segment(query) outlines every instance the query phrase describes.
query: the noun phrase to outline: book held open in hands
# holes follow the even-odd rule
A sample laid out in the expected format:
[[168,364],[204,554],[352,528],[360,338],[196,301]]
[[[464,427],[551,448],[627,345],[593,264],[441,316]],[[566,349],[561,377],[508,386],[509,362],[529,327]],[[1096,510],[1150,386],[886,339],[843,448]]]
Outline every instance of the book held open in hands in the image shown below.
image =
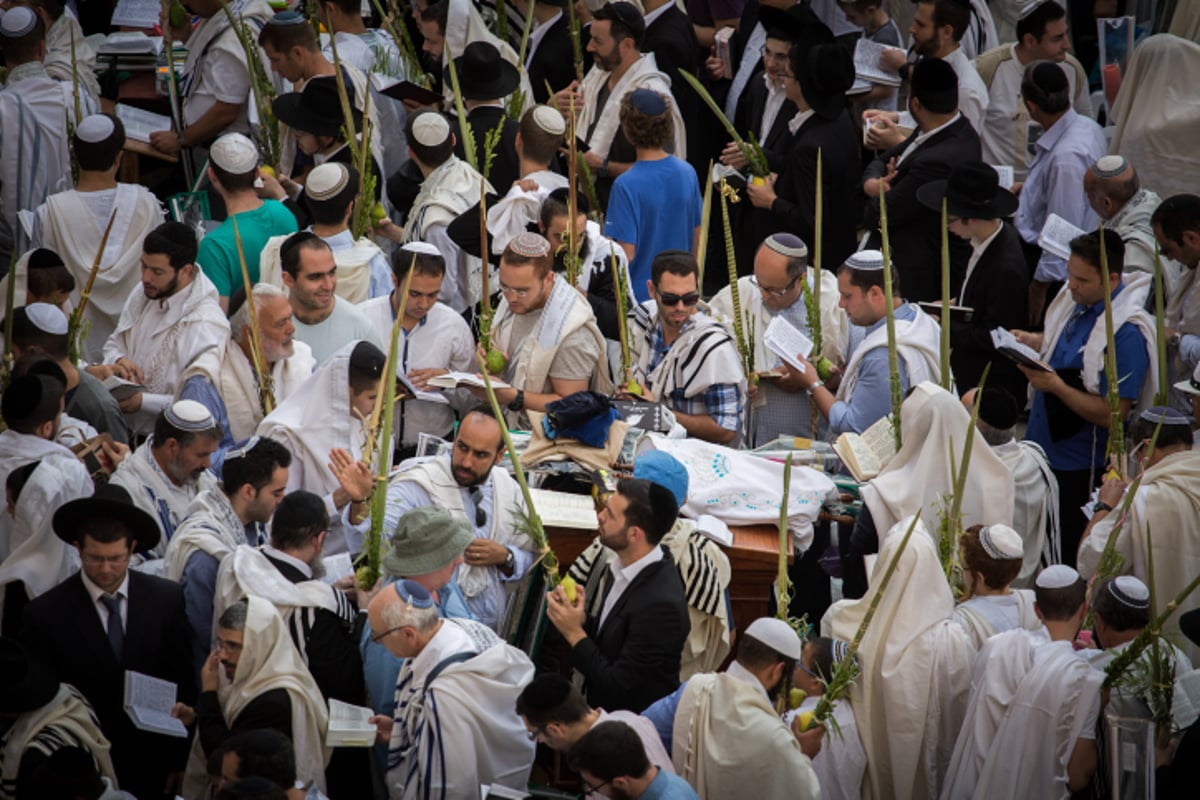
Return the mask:
[[133,671],[126,671],[124,689],[124,707],[133,724],[140,730],[185,739],[188,735],[187,729],[181,720],[172,716],[171,711],[176,702],[177,687],[175,683]]
[[369,747],[375,744],[377,731],[376,726],[368,721],[375,713],[372,709],[347,703],[331,698],[329,698],[329,718],[325,744],[329,747]]
[[835,440],[833,448],[853,477],[861,483],[876,477],[896,454],[891,414],[878,420],[861,434],[850,432],[843,433]]

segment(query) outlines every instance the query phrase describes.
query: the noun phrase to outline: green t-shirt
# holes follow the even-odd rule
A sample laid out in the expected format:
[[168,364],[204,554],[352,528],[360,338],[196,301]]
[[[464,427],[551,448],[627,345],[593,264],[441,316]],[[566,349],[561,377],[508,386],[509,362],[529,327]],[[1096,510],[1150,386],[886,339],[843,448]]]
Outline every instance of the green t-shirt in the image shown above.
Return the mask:
[[[251,284],[259,281],[259,258],[268,240],[273,236],[288,235],[297,232],[298,226],[295,217],[282,203],[268,198],[259,209],[235,214]],[[232,221],[228,219],[200,242],[197,261],[203,272],[213,283],[222,297],[229,297],[243,282]]]

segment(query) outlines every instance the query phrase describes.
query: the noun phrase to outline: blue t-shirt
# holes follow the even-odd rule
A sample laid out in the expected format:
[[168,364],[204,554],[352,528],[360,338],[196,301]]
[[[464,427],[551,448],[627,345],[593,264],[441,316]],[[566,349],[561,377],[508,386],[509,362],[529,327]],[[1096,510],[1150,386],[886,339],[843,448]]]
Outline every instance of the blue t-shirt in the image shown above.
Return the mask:
[[[251,284],[259,281],[259,258],[268,240],[274,236],[287,235],[297,232],[298,226],[294,215],[279,201],[267,199],[259,209],[235,214]],[[216,287],[220,296],[229,297],[236,288],[243,286],[243,281],[232,221],[228,219],[200,241],[197,262],[204,273]]]
[[[1039,444],[1044,450],[1051,468],[1062,471],[1084,470],[1103,466],[1108,436],[1108,430],[1085,422],[1074,435],[1055,441],[1051,439],[1044,392],[1034,392],[1026,438]],[[1140,396],[1142,384],[1149,366],[1145,340],[1140,330],[1132,323],[1126,323],[1116,330],[1114,337],[1120,398],[1136,401]],[[1103,326],[1104,302],[1088,306],[1076,306],[1048,360],[1049,365],[1057,369],[1083,369],[1083,349],[1095,325]],[[1107,377],[1101,369],[1098,391],[1102,397],[1107,394]],[[1114,298],[1124,289],[1122,285],[1113,294]]]
[[635,245],[635,255],[629,266],[630,283],[639,303],[650,299],[645,283],[650,279],[652,261],[657,254],[667,249],[692,250],[695,228],[700,225],[702,201],[695,170],[686,162],[674,156],[663,159],[637,162],[613,182],[606,217],[606,235],[614,241]]

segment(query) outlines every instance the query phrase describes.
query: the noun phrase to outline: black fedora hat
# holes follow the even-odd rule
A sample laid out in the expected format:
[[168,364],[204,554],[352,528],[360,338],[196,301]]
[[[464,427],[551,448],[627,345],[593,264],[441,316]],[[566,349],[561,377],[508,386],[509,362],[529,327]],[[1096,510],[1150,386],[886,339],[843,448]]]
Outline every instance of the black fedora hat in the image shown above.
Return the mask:
[[[320,136],[342,137],[345,119],[337,87],[336,76],[320,76],[309,79],[302,91],[280,95],[272,102],[272,109],[279,121],[296,130]],[[345,84],[356,133],[361,129],[362,113],[355,105],[355,93],[353,85],[347,80]]]
[[136,543],[135,552],[141,553],[153,549],[159,542],[161,535],[157,522],[146,512],[134,505],[129,493],[121,486],[110,482],[98,488],[92,496],[71,501],[63,505],[53,514],[52,527],[58,537],[71,545],[77,542],[79,528],[84,521],[98,519],[119,521],[128,526]]
[[947,215],[969,219],[1003,219],[1013,214],[1017,209],[1019,201],[1012,193],[1000,187],[997,170],[982,162],[965,162],[954,167],[948,179],[930,181],[917,189],[917,199],[925,206],[940,213],[943,197],[947,200]]
[[32,711],[48,704],[58,694],[59,684],[51,670],[36,661],[21,643],[9,637],[2,637],[0,641],[0,714],[18,714]]
[[807,3],[798,3],[785,10],[763,5],[759,9],[759,21],[768,36],[778,35],[793,43],[799,41],[815,28],[820,36],[821,28],[828,36],[827,41],[832,41],[834,37],[829,29],[811,9]]
[[1181,631],[1193,644],[1200,645],[1200,609],[1194,609],[1182,614],[1179,618],[1179,624]]
[[[803,68],[795,75],[805,100],[815,113],[822,118],[831,119],[835,118],[846,109],[847,103],[845,94],[855,82],[855,72],[852,56],[845,48],[836,43],[820,43],[809,48],[802,63]],[[799,48],[803,45],[799,43],[793,47]]]
[[[520,76],[517,68],[504,59],[496,46],[484,41],[476,41],[467,45],[462,55],[453,59],[459,82],[462,98],[470,100],[492,100],[506,97],[520,85]],[[450,69],[448,65],[444,70],[445,85],[451,85]]]

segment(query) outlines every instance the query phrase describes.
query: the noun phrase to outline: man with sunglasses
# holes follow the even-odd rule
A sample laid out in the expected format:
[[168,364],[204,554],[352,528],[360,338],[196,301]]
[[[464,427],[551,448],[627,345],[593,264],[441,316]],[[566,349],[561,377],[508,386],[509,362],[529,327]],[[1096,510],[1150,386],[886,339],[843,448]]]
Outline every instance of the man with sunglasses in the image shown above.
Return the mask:
[[[749,319],[755,342],[755,367],[760,380],[750,383],[748,393],[754,411],[747,445],[756,447],[782,436],[811,435],[811,400],[794,375],[782,369],[782,360],[763,344],[765,331],[775,317],[780,317],[810,338],[814,335],[809,327],[805,291],[811,291],[817,275],[808,270],[808,249],[802,238],[790,233],[775,233],[765,239],[754,256],[752,275],[740,278],[737,287],[743,312]],[[832,271],[821,270],[821,355],[834,364],[840,363],[846,348],[849,326],[845,312],[839,307],[836,277]],[[730,289],[727,285],[709,303],[710,311],[732,333],[733,309]],[[822,421],[818,430],[822,438],[827,432],[828,424]]]
[[642,399],[660,401],[669,408],[690,436],[723,445],[737,446],[742,430],[742,418],[746,381],[734,340],[716,320],[706,314],[696,314],[699,301],[697,262],[691,254],[680,250],[666,250],[655,256],[651,268],[651,279],[645,283],[651,298],[631,311],[631,346],[636,364],[636,376],[643,390]]

